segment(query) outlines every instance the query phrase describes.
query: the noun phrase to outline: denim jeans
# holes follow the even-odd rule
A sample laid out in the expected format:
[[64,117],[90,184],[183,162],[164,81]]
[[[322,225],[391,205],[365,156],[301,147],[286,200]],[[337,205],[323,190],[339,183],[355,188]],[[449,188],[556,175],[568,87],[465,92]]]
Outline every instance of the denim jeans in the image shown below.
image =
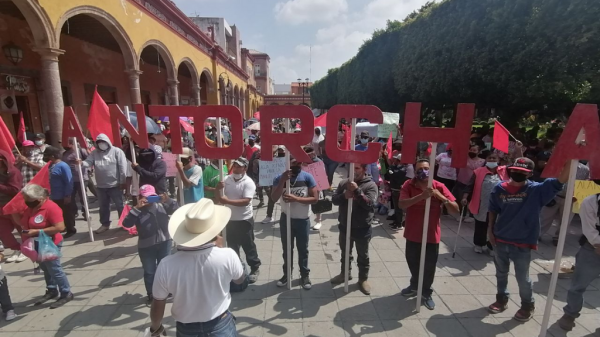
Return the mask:
[[172,239],[167,241],[161,242],[149,247],[139,248],[139,257],[141,261],[144,272],[144,282],[148,297],[152,295],[152,290],[155,273],[157,269],[158,265],[163,258],[169,255],[171,250],[172,244]]
[[[365,228],[352,228],[350,235],[351,236],[349,249],[350,255],[349,259],[350,263],[349,270],[351,270],[353,258],[352,254],[353,246],[356,245],[357,256],[357,264],[359,271],[359,280],[366,280],[368,277],[370,266],[369,249],[369,245],[372,235],[372,231],[370,227]],[[346,228],[341,228],[340,226],[339,242],[341,253],[341,274],[343,275],[345,268],[346,233]]]
[[588,242],[585,245],[581,247],[576,256],[575,271],[571,280],[571,285],[568,291],[567,298],[567,304],[564,308],[564,313],[575,318],[579,317],[580,313],[582,309],[584,300],[583,295],[590,283],[596,279],[600,274],[600,255],[596,254],[593,247]]
[[6,277],[4,277],[0,282],[0,306],[3,313],[5,314],[9,311],[14,309],[10,296]]
[[522,305],[533,304],[534,300],[533,295],[532,282],[529,276],[529,270],[531,258],[531,249],[527,248],[521,248],[511,244],[497,242],[495,249],[495,257],[494,261],[496,268],[497,290],[498,295],[502,295],[508,297],[509,293],[507,288],[508,284],[508,278],[510,267],[510,261],[514,263],[515,274],[518,285]]
[[235,317],[228,310],[226,313],[210,321],[202,323],[186,323],[176,322],[176,337],[234,337],[238,336],[235,323]]
[[375,163],[369,164],[367,164],[367,168],[366,171],[368,174],[372,176],[372,180],[377,184],[379,185],[379,180],[380,172],[378,168],[378,164],[376,161]]
[[120,217],[124,207],[122,190],[118,187],[114,187],[112,188],[97,188],[99,203],[100,222],[102,226],[109,227],[110,225],[110,201],[114,202],[117,209],[119,217]]
[[338,163],[326,157],[323,159],[326,173],[330,186],[332,186],[334,174],[338,166]]
[[[44,274],[44,276],[47,288],[50,291],[60,291],[60,294],[63,295],[70,293],[70,286],[69,282],[60,262],[60,258],[55,260],[40,262],[39,265]],[[57,245],[59,250],[61,250],[62,242]]]
[[[308,248],[310,225],[310,218],[305,219],[291,219],[291,261],[293,261],[293,254],[294,240],[296,240],[296,246],[299,256],[298,262],[301,276],[308,276],[310,272],[308,265],[308,257],[309,253]],[[281,213],[280,222],[280,232],[283,251],[283,270],[284,276],[287,272],[287,216],[285,213]]]

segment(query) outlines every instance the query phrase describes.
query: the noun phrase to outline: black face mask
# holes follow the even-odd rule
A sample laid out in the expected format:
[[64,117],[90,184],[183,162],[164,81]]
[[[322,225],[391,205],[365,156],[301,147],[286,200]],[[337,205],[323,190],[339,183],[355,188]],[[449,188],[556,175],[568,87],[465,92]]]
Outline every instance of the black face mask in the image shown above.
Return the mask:
[[477,153],[469,152],[468,156],[472,159],[476,158],[477,157]]
[[190,160],[188,159],[181,159],[181,161],[183,165],[183,166],[187,166],[190,162]]
[[511,172],[510,174],[510,178],[514,181],[518,183],[519,183],[523,182],[527,180],[527,175],[523,173],[517,172]]
[[277,153],[277,157],[281,158],[284,157],[285,157],[285,153]]
[[28,208],[32,209],[36,207],[40,204],[40,202],[39,200],[36,200],[32,201],[25,201],[25,205],[26,204]]
[[301,166],[292,166],[291,169],[292,174],[294,175],[298,175],[301,171]]

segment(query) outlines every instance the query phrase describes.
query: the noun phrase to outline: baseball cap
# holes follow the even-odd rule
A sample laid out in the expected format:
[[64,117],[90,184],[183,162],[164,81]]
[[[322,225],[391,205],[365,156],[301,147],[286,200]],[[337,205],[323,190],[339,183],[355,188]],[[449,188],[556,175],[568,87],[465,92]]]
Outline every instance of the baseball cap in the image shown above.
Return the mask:
[[400,154],[402,153],[397,153],[399,154],[396,154],[393,158],[397,160],[401,160],[402,155]]
[[185,147],[184,146],[182,154],[179,155],[179,160],[184,159],[188,159],[186,158],[192,157],[194,156],[194,152],[189,148]]
[[523,157],[521,157],[516,159],[513,165],[509,167],[509,169],[514,170],[520,171],[528,173],[532,172],[535,166],[534,162],[531,159]]
[[247,159],[243,157],[239,157],[239,158],[233,161],[233,164],[238,164],[239,166],[248,167],[249,163]]
[[42,133],[38,133],[36,134],[35,134],[34,138],[37,139],[45,139],[45,135]]
[[27,140],[23,142],[22,145],[23,147],[30,146],[35,146],[34,142],[30,140]]
[[151,185],[146,184],[146,185],[141,186],[139,190],[140,195],[144,197],[152,196],[156,196],[157,195],[154,187]]

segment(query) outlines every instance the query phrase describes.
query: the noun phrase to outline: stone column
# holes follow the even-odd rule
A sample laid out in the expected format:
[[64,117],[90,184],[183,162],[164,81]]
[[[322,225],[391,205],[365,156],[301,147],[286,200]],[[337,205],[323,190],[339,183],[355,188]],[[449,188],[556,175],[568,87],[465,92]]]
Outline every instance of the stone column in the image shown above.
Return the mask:
[[62,139],[62,130],[64,111],[64,104],[62,92],[58,58],[60,55],[64,54],[64,50],[52,48],[39,48],[34,50],[41,55],[41,67],[40,76],[46,104],[45,108],[48,119],[50,130],[50,144],[58,147]]
[[142,104],[139,77],[143,72],[139,70],[135,69],[129,69],[125,71],[128,74],[129,78],[130,93],[131,99],[131,104]]
[[173,80],[167,80],[169,87],[169,95],[170,105],[179,105],[179,100],[178,87],[179,81],[171,79]]
[[201,86],[197,84],[193,84],[195,85],[192,85],[192,93],[197,106],[201,106]]

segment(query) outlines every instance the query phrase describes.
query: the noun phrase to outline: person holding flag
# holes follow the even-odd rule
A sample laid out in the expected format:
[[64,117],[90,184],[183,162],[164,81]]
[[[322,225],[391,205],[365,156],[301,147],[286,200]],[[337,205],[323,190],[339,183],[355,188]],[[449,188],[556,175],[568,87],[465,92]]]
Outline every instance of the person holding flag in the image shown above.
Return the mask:
[[13,255],[7,258],[6,262],[22,262],[28,258],[20,252],[20,245],[13,235],[15,225],[10,215],[4,214],[2,208],[7,204],[18,194],[22,187],[22,179],[20,171],[13,165],[12,157],[5,150],[0,150],[0,252],[4,251],[5,247],[13,250]]
[[40,148],[36,146],[33,141],[25,140],[22,145],[23,147],[22,154],[17,156],[16,166],[20,169],[22,178],[22,187],[28,184],[42,168],[46,164],[43,160],[43,152],[41,152]]

